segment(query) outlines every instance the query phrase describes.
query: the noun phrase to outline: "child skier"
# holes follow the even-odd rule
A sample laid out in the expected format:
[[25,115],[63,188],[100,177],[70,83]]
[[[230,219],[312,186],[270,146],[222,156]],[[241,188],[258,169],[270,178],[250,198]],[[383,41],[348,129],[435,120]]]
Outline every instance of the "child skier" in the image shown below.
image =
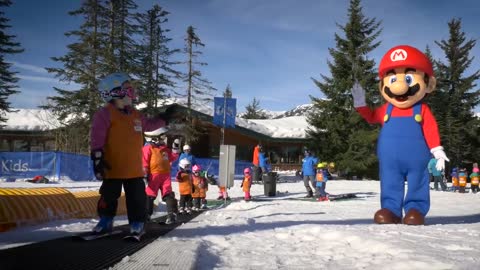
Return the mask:
[[245,168],[244,171],[244,177],[241,186],[243,188],[244,194],[244,200],[247,201],[251,200],[250,190],[252,183],[252,179],[251,172],[250,168]]
[[217,200],[230,200],[230,196],[229,198],[228,193],[226,187],[218,185],[220,186],[218,186],[219,190],[219,197],[218,195]]
[[452,185],[452,190],[453,192],[457,192],[459,188],[458,170],[458,169],[453,167],[451,175]]
[[187,159],[181,159],[179,162],[180,169],[177,174],[176,178],[179,183],[180,200],[179,207],[179,213],[181,214],[185,213],[190,214],[192,210],[193,203],[192,202],[192,195],[193,189],[191,172],[190,168],[191,164]]
[[195,157],[191,154],[191,147],[188,145],[184,145],[183,147],[183,151],[178,158],[179,161],[183,160],[181,159],[186,159],[190,162],[190,166],[193,166],[197,164],[196,161]]
[[317,165],[316,178],[316,196],[318,197],[317,201],[327,201],[329,200],[327,195],[325,191],[326,185],[327,180],[328,182],[328,175],[326,171],[326,165],[323,161]]
[[467,173],[465,168],[462,168],[459,172],[458,176],[459,182],[459,193],[465,193],[465,191],[467,183]]
[[194,190],[192,194],[193,202],[193,211],[200,211],[200,209],[206,209],[206,194],[208,190],[208,183],[206,178],[201,175],[201,166],[199,165],[194,165],[192,168],[193,175],[192,178],[193,190]]
[[148,120],[132,107],[132,100],[136,99],[135,90],[130,83],[130,77],[123,73],[113,73],[100,80],[99,89],[102,97],[107,104],[93,115],[91,134],[91,158],[93,162],[93,168],[96,178],[103,181],[100,190],[100,198],[97,205],[97,209],[100,219],[98,223],[93,229],[94,233],[100,234],[112,231],[114,218],[116,213],[119,198],[123,187],[126,198],[131,235],[140,235],[144,233],[144,224],[146,216],[146,200],[145,185],[143,180],[142,161],[143,130],[152,130],[165,125],[164,120]]
[[176,219],[175,215],[177,207],[177,201],[172,190],[171,177],[171,163],[178,158],[178,154],[171,152],[173,151],[166,146],[166,134],[167,130],[165,126],[150,132],[143,132],[147,139],[147,142],[143,148],[143,168],[145,177],[147,181],[146,193],[147,195],[147,221],[153,213],[154,203],[160,188],[162,199],[166,204],[167,208],[167,219],[165,223],[168,224],[174,223]]
[[479,189],[479,182],[480,178],[479,169],[478,167],[474,167],[473,170],[472,174],[470,176],[471,189],[473,193],[477,193]]

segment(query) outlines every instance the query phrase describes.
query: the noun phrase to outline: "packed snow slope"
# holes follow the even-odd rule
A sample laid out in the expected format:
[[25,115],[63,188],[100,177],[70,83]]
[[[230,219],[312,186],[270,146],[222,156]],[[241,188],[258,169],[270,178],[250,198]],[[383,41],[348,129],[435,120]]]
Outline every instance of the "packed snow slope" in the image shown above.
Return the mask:
[[[431,191],[431,209],[426,220],[427,226],[383,225],[373,224],[373,215],[379,208],[379,181],[356,181],[334,180],[327,183],[327,192],[332,194],[355,193],[361,198],[342,201],[320,202],[305,201],[293,199],[305,196],[305,189],[301,181],[289,183],[277,183],[277,197],[264,197],[262,185],[253,185],[251,194],[258,200],[247,202],[237,199],[243,196],[239,181],[235,181],[235,186],[228,191],[234,201],[225,208],[209,211],[169,233],[162,241],[170,245],[175,245],[177,241],[186,241],[201,246],[197,251],[196,269],[480,269],[480,194],[443,192]],[[31,242],[67,235],[79,231],[88,230],[95,224],[96,219],[62,221],[36,226],[20,228],[0,234],[0,246],[6,248]],[[216,199],[218,189],[214,186],[210,186],[207,199]],[[82,184],[63,184],[69,188],[80,189]],[[165,208],[161,203],[157,215],[164,214]],[[85,188],[95,188],[92,182],[84,182]],[[118,217],[118,223],[125,223],[125,217]],[[173,183],[174,190],[178,189],[177,183]],[[2,183],[3,188],[8,183]]]

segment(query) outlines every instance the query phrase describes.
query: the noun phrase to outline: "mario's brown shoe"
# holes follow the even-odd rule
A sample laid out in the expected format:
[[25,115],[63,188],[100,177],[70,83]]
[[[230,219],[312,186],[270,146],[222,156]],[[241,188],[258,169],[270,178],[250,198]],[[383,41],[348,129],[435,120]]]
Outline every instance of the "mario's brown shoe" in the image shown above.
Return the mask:
[[378,224],[397,224],[401,222],[401,218],[392,213],[389,209],[383,208],[376,212],[374,218],[374,222]]
[[424,225],[425,221],[425,219],[423,215],[417,210],[415,209],[410,209],[406,214],[403,220],[403,224],[408,225]]

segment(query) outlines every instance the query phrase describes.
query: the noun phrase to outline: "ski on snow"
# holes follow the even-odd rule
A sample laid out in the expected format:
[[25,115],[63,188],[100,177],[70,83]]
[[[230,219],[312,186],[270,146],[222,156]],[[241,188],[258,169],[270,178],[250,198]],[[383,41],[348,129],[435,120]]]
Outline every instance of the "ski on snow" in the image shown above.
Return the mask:
[[80,239],[85,241],[89,241],[103,238],[119,234],[123,232],[122,230],[113,230],[113,231],[106,233],[100,233],[102,234],[96,233],[92,233],[76,235],[73,236],[74,239]]
[[123,240],[128,241],[140,242],[142,237],[145,233],[145,231],[143,231],[143,232],[139,234],[135,233],[136,234],[130,234],[124,237],[123,236]]

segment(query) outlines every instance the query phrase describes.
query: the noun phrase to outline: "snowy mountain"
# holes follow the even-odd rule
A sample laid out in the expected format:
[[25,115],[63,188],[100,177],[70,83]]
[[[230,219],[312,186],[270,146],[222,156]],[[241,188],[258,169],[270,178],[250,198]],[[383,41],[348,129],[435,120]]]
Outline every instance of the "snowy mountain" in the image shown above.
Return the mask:
[[314,110],[314,108],[313,104],[302,104],[304,105],[300,105],[279,115],[273,118],[276,119],[294,116],[305,116],[310,113]]
[[[267,117],[267,119],[277,119],[294,116],[304,116],[310,112],[313,108],[313,104],[304,104],[302,105],[296,106],[296,107],[290,110],[284,111],[271,111],[263,109],[260,111],[263,112]],[[241,118],[245,115],[245,111],[241,113],[237,114],[237,117]]]

